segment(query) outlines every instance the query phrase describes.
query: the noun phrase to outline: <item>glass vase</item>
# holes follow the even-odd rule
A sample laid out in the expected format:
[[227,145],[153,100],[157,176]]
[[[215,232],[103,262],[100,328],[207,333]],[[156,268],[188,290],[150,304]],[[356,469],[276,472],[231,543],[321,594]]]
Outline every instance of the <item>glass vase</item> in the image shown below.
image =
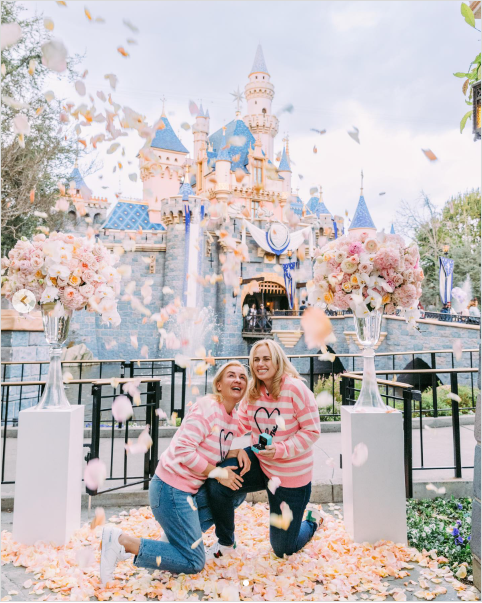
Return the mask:
[[376,379],[375,364],[374,360],[375,356],[374,346],[378,343],[380,335],[381,323],[383,315],[383,306],[378,309],[372,311],[365,317],[354,317],[356,333],[358,340],[363,347],[363,358],[364,362],[362,388],[354,408],[367,411],[386,411],[386,407],[380,395]]
[[72,314],[72,310],[65,308],[61,301],[45,303],[41,305],[41,310],[45,336],[48,344],[50,344],[50,363],[45,388],[39,403],[35,408],[38,410],[47,410],[52,409],[57,410],[68,409],[70,405],[65,393],[63,380],[61,360],[62,348],[67,338]]

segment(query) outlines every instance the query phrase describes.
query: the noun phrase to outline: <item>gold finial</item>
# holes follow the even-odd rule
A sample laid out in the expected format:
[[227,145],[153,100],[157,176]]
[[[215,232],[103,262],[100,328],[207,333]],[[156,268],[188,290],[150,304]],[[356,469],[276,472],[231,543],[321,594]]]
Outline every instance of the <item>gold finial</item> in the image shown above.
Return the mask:
[[284,138],[283,137],[283,141],[285,144],[286,154],[289,158],[289,135],[287,132]]
[[363,168],[361,171],[361,197],[363,194],[363,179],[364,177],[363,172]]
[[161,99],[162,103],[162,112],[161,117],[166,117],[165,110],[165,97],[164,95]]
[[323,186],[319,185],[319,198],[321,202],[322,199],[322,187]]

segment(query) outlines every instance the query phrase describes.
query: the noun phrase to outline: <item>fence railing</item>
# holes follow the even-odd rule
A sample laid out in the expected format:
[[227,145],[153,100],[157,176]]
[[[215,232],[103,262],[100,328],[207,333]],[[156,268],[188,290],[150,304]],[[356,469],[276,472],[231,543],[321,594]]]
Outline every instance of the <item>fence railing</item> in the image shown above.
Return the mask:
[[[452,397],[450,410],[452,431],[454,465],[430,466],[424,462],[424,440],[426,431],[423,424],[423,418],[429,411],[423,409],[421,392],[404,383],[377,379],[380,393],[386,405],[400,410],[403,416],[405,481],[407,498],[413,498],[413,471],[441,470],[446,471],[453,471],[454,478],[462,478],[462,469],[473,469],[474,465],[462,465],[459,401]],[[360,390],[356,386],[356,382],[361,384],[362,376],[354,373],[345,373],[341,375],[342,381],[342,405],[355,405]],[[413,466],[413,421],[414,417],[419,419],[419,440],[420,466]],[[450,387],[452,395],[458,396],[458,372],[464,372],[457,369],[449,369],[442,372],[450,374]],[[439,411],[448,413],[449,409]]]

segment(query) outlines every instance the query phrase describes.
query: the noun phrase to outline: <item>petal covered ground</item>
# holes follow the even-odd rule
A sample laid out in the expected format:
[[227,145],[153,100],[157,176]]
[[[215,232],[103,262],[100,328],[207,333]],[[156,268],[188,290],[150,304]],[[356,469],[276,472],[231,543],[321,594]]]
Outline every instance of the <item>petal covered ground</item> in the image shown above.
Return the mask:
[[[236,535],[238,546],[234,555],[208,562],[202,572],[196,575],[171,576],[168,572],[140,570],[129,561],[118,564],[114,582],[102,589],[99,580],[99,552],[101,525],[92,529],[88,523],[77,531],[65,547],[56,547],[45,543],[29,546],[17,544],[9,531],[2,531],[2,565],[9,563],[24,567],[32,576],[24,585],[39,600],[84,600],[143,601],[151,599],[166,601],[206,600],[285,601],[342,601],[369,600],[373,601],[419,599],[431,600],[446,593],[448,584],[454,588],[461,600],[478,600],[478,594],[475,589],[458,581],[444,559],[431,552],[424,552],[398,544],[382,541],[374,545],[354,543],[349,537],[337,507],[332,505],[315,537],[302,551],[285,559],[275,558],[269,543],[269,517],[267,505],[260,503],[252,505],[244,503],[236,512]],[[159,539],[163,533],[148,507],[144,507],[112,517],[108,520],[134,536]],[[409,574],[416,564],[420,566],[418,581],[412,580]],[[203,538],[207,546],[215,540],[212,528]],[[394,586],[392,579],[403,579]]]

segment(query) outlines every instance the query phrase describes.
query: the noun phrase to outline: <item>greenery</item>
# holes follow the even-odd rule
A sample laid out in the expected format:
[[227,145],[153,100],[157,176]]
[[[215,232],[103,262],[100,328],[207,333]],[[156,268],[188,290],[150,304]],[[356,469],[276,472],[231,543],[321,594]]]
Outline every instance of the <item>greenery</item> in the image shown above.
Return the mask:
[[[21,236],[31,237],[39,226],[59,229],[65,220],[65,214],[61,212],[54,215],[50,213],[59,196],[58,182],[68,182],[77,154],[77,139],[73,127],[61,121],[62,101],[58,99],[47,101],[44,94],[52,75],[57,75],[59,79],[72,80],[80,77],[75,70],[76,58],[68,62],[67,70],[60,75],[49,70],[42,65],[41,45],[49,40],[51,35],[44,26],[43,16],[23,17],[24,8],[16,2],[6,1],[1,3],[1,24],[18,23],[23,31],[19,42],[1,51],[2,75],[2,120],[1,127],[2,183],[2,251],[7,252]],[[13,119],[19,115],[25,115],[30,126],[30,134],[25,135],[24,147],[14,131]],[[38,216],[34,212],[47,214],[46,218]]]
[[[333,414],[333,405],[331,404],[319,408],[320,421],[340,421],[340,408],[342,403],[342,399],[340,391],[340,386],[341,376],[335,376],[334,395],[336,416],[329,416]],[[478,388],[474,387],[474,401],[472,398],[472,390],[470,386],[459,385],[458,394],[461,399],[459,403],[460,414],[473,414],[473,409],[475,405],[475,401],[479,393]],[[450,385],[441,385],[437,387],[437,407],[439,412],[439,416],[450,416],[452,401],[450,397],[451,392]],[[319,396],[322,392],[327,392],[331,397],[333,394],[333,378],[330,376],[326,378],[319,378],[315,385],[314,391],[315,397]],[[422,394],[422,410],[430,412],[423,413],[423,417],[433,417],[433,392],[431,387]],[[382,400],[387,401],[383,397],[386,393],[386,386],[379,386],[379,390],[382,395]],[[403,402],[395,402],[395,407],[399,410],[403,411]],[[389,387],[388,394],[393,395],[394,393],[393,388]],[[420,416],[419,412],[415,411],[412,416],[415,418]],[[358,389],[362,382],[358,382]],[[356,399],[359,394],[355,394]],[[392,400],[389,405],[392,406]]]
[[420,251],[421,263],[425,276],[422,286],[423,291],[421,300],[426,310],[431,305],[439,308],[441,304],[439,293],[439,257],[443,255],[444,245],[450,245],[448,256],[455,260],[453,282],[454,286],[461,286],[467,275],[470,276],[474,292],[479,292],[481,285],[481,198],[480,189],[463,193],[449,199],[440,211],[422,191],[421,198],[413,205],[405,201],[401,202],[397,215],[397,231],[409,237],[418,244]]
[[407,523],[409,544],[419,550],[436,551],[437,555],[445,557],[456,574],[455,564],[467,564],[467,578],[472,572],[472,558],[470,549],[471,529],[471,517],[472,501],[468,498],[462,498],[456,499],[452,497],[449,501],[441,498],[436,498],[432,500],[417,500],[411,499],[407,500]]
[[[462,90],[464,96],[467,96],[467,92],[469,93],[467,101],[464,102],[472,108],[462,117],[460,124],[460,131],[462,134],[467,122],[471,118],[473,111],[473,92],[472,85],[481,79],[481,54],[479,53],[469,66],[468,72],[458,72],[454,73],[455,77],[464,79]],[[467,4],[463,3],[461,5],[461,13],[468,25],[475,29],[475,17],[471,8]]]

